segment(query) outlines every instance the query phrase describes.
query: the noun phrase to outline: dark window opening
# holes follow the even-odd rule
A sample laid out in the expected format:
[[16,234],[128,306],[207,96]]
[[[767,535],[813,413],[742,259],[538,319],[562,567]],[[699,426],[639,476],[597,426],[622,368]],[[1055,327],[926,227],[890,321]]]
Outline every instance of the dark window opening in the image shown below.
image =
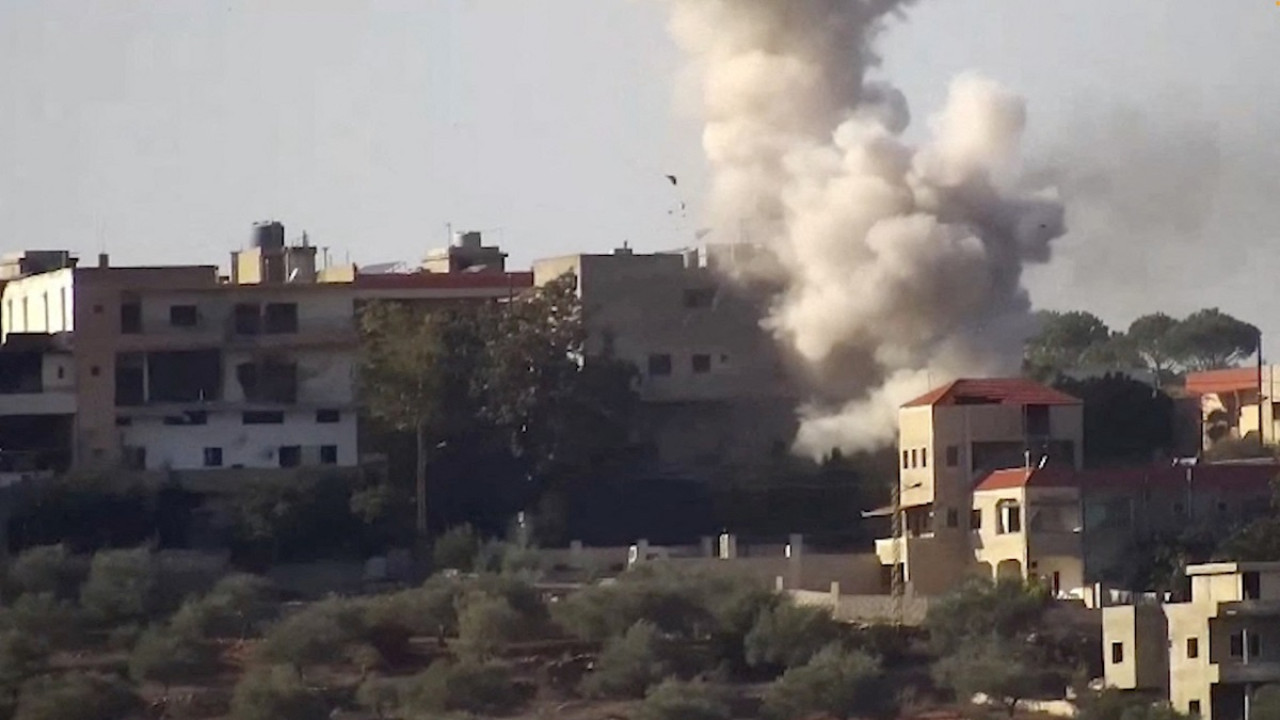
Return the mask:
[[970,516],[970,530],[980,530],[982,526],[982,512],[979,508],[971,511]]
[[18,394],[39,393],[43,391],[42,373],[43,355],[38,352],[0,352],[0,394]]
[[127,416],[117,416],[115,419],[115,425],[118,427],[127,427],[132,425],[132,418]]
[[100,376],[101,372],[100,366],[92,366],[90,372],[91,376],[96,377]]
[[1194,637],[1186,639],[1186,654],[1188,659],[1193,659],[1198,658],[1199,653],[1198,638]]
[[918,449],[911,449],[910,452],[911,467],[915,468],[919,467],[918,460]]
[[206,447],[203,451],[203,463],[205,467],[221,467],[223,464],[223,450],[219,447]]
[[333,465],[338,463],[338,449],[336,445],[325,445],[320,447],[320,460],[321,464]]
[[670,354],[654,354],[649,356],[648,361],[648,374],[651,376],[668,376],[672,374],[672,359]]
[[1112,664],[1118,664],[1124,662],[1124,650],[1123,643],[1119,642],[1113,642],[1111,646],[1111,660]]
[[1234,658],[1239,658],[1243,657],[1244,647],[1243,637],[1242,633],[1234,633],[1230,636],[1229,651],[1230,656]]
[[337,410],[330,410],[324,409],[316,411],[316,423],[328,424],[339,423],[341,419],[341,413]]
[[959,519],[959,511],[956,509],[947,509],[947,527],[954,528],[958,527]]
[[283,446],[279,447],[278,454],[279,466],[285,468],[298,467],[301,463],[301,450],[300,446]]
[[1201,702],[1198,700],[1191,700],[1188,704],[1188,711],[1190,715],[1197,716],[1201,716]]
[[242,363],[236,367],[237,379],[241,386],[246,401],[251,402],[282,403],[289,404],[296,402],[298,387],[296,363],[286,363],[267,360],[256,363]]
[[140,406],[145,404],[145,356],[140,353],[117,353],[115,367],[115,404],[120,407]]
[[691,364],[693,373],[700,374],[709,373],[711,369],[711,356],[706,354],[693,354]]
[[714,304],[717,292],[715,288],[695,288],[693,289],[685,289],[683,295],[684,307],[691,309],[711,308]]
[[172,305],[169,309],[169,321],[171,326],[178,327],[195,327],[198,323],[198,313],[195,305]]
[[921,448],[921,467],[928,467],[928,448]]
[[1259,600],[1261,597],[1260,573],[1256,571],[1246,571],[1242,577],[1243,591],[1244,599],[1249,600]]
[[1025,410],[1026,416],[1026,429],[1028,435],[1036,437],[1046,437],[1050,435],[1050,408],[1046,405],[1028,405]]
[[261,316],[258,304],[239,303],[235,305],[233,313],[234,323],[234,332],[239,335],[257,335],[261,330]]
[[246,425],[265,424],[284,424],[284,413],[276,411],[247,411],[242,414],[242,424]]
[[120,314],[121,330],[122,334],[137,334],[142,332],[142,316],[140,303],[135,302],[131,302],[120,305]]
[[267,334],[279,334],[296,333],[298,329],[298,322],[297,305],[293,303],[270,303],[265,306],[264,321],[264,329]]
[[222,384],[222,359],[220,350],[198,350],[190,351],[152,352],[147,354],[148,400],[153,403],[194,403],[220,400]]

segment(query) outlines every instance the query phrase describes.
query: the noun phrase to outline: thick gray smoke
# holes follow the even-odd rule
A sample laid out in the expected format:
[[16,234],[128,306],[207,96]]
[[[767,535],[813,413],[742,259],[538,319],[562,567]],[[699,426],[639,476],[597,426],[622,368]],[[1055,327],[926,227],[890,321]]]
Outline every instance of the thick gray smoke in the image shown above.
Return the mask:
[[1048,261],[1050,242],[1063,233],[1063,209],[1054,194],[1027,192],[1019,171],[1019,150],[1027,114],[1021,98],[989,80],[970,74],[954,79],[946,106],[930,121],[931,141],[914,148],[900,136],[909,123],[906,100],[892,85],[866,79],[876,60],[870,45],[886,20],[908,3],[897,0],[670,0],[672,34],[693,59],[702,84],[705,122],[704,149],[713,174],[712,221],[720,228],[750,227],[752,240],[766,243],[778,258],[783,288],[766,324],[811,368],[820,400],[804,409],[796,449],[811,455],[876,447],[892,439],[898,404],[953,376],[1016,372],[1024,339],[1031,330],[1030,302],[1021,282],[1024,264]]

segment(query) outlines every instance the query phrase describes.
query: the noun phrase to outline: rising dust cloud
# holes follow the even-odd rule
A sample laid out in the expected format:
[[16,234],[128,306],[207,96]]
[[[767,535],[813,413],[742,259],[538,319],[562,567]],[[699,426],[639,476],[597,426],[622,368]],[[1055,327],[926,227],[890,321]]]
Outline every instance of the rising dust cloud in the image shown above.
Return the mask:
[[1024,266],[1049,260],[1051,242],[1064,232],[1063,209],[1054,192],[1029,186],[1018,165],[1027,112],[1022,98],[995,82],[969,73],[953,80],[946,106],[929,120],[930,140],[917,148],[901,138],[910,120],[906,98],[892,85],[866,77],[877,62],[871,46],[878,32],[909,3],[896,0],[669,0],[671,33],[689,56],[702,87],[705,154],[712,174],[711,221],[727,235],[748,227],[751,240],[766,245],[778,259],[773,278],[782,288],[765,325],[807,365],[819,400],[803,408],[795,451],[817,457],[836,449],[853,451],[878,447],[893,440],[898,405],[949,378],[1017,371],[1024,339],[1033,331],[1030,300],[1021,282]]

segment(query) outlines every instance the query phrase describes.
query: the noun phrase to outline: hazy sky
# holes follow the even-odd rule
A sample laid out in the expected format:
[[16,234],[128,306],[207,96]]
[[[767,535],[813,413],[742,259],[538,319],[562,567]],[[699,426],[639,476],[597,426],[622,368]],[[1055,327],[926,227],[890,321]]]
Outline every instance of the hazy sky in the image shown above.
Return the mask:
[[[697,118],[677,79],[682,59],[666,36],[664,10],[657,0],[418,0],[375,2],[304,0],[129,0],[0,0],[0,249],[68,247],[88,257],[105,247],[119,263],[217,262],[246,241],[252,221],[271,218],[360,263],[416,258],[446,240],[446,227],[486,230],[509,250],[517,267],[539,256],[610,249],[624,241],[644,250],[678,247],[697,228],[702,176]],[[1156,308],[1177,312],[1215,304],[1280,333],[1280,319],[1268,321],[1280,281],[1280,7],[1270,0],[1078,0],[1055,4],[1022,0],[924,0],[883,38],[884,72],[908,94],[918,127],[939,104],[952,75],[975,68],[1026,94],[1031,105],[1030,162],[1063,182],[1075,231],[1061,241],[1055,265],[1028,276],[1038,302],[1092,309],[1117,322]],[[682,177],[678,191],[662,179],[669,171]]]

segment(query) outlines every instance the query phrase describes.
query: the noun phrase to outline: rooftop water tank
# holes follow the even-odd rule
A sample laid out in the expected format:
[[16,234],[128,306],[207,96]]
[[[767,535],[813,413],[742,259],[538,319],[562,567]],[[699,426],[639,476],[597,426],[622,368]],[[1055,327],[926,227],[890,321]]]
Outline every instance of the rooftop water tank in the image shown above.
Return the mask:
[[285,237],[285,229],[282,223],[274,221],[255,223],[253,234],[253,246],[264,249],[278,249],[284,247]]

